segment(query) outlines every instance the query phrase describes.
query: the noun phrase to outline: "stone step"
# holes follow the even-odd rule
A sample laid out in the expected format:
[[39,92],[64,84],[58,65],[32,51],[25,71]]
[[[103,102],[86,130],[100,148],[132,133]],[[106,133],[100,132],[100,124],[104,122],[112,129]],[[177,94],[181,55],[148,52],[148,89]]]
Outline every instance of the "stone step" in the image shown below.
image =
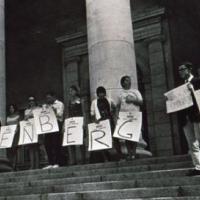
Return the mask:
[[193,196],[194,199],[194,195],[199,198],[200,194],[200,185],[194,185],[196,186],[190,185],[192,186],[174,186],[170,187],[148,188],[142,188],[120,189],[107,190],[97,191],[89,191],[74,193],[76,192],[62,193],[55,193],[36,195],[31,195],[9,196],[5,196],[0,198],[0,200],[65,200],[63,199],[70,200],[111,200],[116,199],[120,200],[129,199],[136,199],[140,198],[145,199],[143,198],[150,199],[148,198],[159,199],[165,199],[165,197],[168,199],[173,199],[178,197],[182,197],[186,198],[188,196]]
[[41,173],[46,170],[42,170],[40,174],[34,174],[10,177],[0,177],[0,184],[10,182],[26,182],[32,180],[56,179],[60,178],[73,177],[78,177],[91,176],[100,175],[100,176],[116,174],[125,173],[132,173],[149,171],[154,170],[161,170],[168,169],[183,168],[181,167],[187,168],[192,166],[191,160],[186,162],[167,163],[161,164],[156,164],[136,166],[129,166],[119,167],[109,168],[89,170],[85,170],[77,171],[75,170],[70,172],[66,171],[67,172],[63,171],[62,173],[54,173],[54,169],[48,172],[50,173],[46,174]]
[[194,185],[199,185],[200,183],[200,176],[196,176],[198,177],[169,177],[154,179],[138,179],[128,180],[116,181],[100,182],[72,184],[68,184],[64,185],[52,183],[51,185],[44,185],[30,186],[18,185],[17,187],[10,189],[6,188],[2,189],[0,189],[0,196],[10,195],[22,195],[35,194],[56,193],[74,192],[87,191],[93,191],[113,189],[144,188],[144,187],[148,188],[157,187],[181,186]]
[[32,170],[28,170],[15,172],[11,172],[1,173],[1,178],[6,177],[6,178],[16,176],[14,177],[31,175],[42,174],[48,174],[52,172],[55,174],[55,173],[59,173],[75,171],[91,170],[100,169],[111,168],[116,167],[135,166],[145,165],[158,164],[163,164],[167,163],[180,162],[189,161],[191,160],[189,156],[187,155],[179,155],[177,156],[162,157],[158,157],[146,158],[136,159],[132,161],[112,162],[101,163],[93,164],[78,165],[62,167],[55,169],[41,170],[43,169]]

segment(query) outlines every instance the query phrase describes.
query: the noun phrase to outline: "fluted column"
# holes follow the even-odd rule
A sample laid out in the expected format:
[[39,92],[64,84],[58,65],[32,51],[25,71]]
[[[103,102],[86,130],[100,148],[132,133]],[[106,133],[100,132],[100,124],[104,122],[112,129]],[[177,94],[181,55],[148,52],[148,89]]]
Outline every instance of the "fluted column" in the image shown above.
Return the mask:
[[[120,80],[122,76],[126,75],[131,76],[132,88],[138,88],[137,77],[136,64],[133,34],[132,20],[131,15],[130,0],[86,0],[87,20],[88,47],[89,57],[90,88],[91,96],[92,100],[95,96],[96,88],[99,86],[103,86],[107,89],[108,96],[110,96],[115,100],[119,95],[121,87]],[[137,153],[145,155],[152,155],[143,149],[146,145],[146,144],[141,137],[141,139],[138,146]]]
[[120,82],[121,77],[125,75],[129,75],[132,80],[132,84],[133,88],[137,88],[137,80],[136,65],[134,47],[133,34],[130,4],[130,0],[86,0],[87,18],[88,45],[89,57],[90,81],[91,97],[93,98],[95,95],[96,88],[101,85],[105,87],[110,95],[115,98],[121,87]]
[[[5,63],[5,25],[4,21],[5,19],[5,15],[4,10],[5,4],[4,0],[0,0],[0,117],[2,125],[6,124],[5,123],[6,117],[6,80]],[[6,150],[4,149],[0,149],[0,172],[3,171],[10,171],[11,169],[11,167],[9,165],[9,163],[6,154]]]

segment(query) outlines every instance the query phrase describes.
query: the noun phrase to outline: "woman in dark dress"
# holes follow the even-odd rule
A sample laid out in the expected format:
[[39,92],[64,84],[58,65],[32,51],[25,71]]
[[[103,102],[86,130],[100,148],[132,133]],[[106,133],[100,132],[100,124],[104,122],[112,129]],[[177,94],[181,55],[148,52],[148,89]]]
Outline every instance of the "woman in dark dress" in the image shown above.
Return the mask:
[[[82,99],[80,97],[78,88],[74,85],[73,84],[70,88],[70,98],[68,106],[67,118],[76,117],[84,117],[85,120],[84,113],[84,103]],[[83,164],[85,161],[85,148],[84,144],[79,146],[78,145],[74,146],[69,146],[67,147],[68,157],[68,164],[70,165],[79,164]]]
[[19,132],[19,126],[20,116],[16,106],[17,105],[11,104],[7,106],[7,113],[6,124],[9,125],[17,125],[16,133],[14,137],[13,143],[11,148],[7,149],[7,154],[10,161],[12,165],[14,171],[15,169],[16,171],[17,159],[18,148]]

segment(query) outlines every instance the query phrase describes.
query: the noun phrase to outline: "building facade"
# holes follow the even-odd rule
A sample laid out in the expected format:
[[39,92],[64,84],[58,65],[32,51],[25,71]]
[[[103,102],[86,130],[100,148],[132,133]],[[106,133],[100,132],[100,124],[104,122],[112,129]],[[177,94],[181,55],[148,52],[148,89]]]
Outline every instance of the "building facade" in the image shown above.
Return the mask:
[[0,114],[2,119],[6,116],[5,108],[7,103],[16,103],[23,112],[26,106],[26,100],[29,95],[36,96],[39,102],[43,103],[45,93],[50,90],[56,91],[58,96],[67,104],[68,100],[68,93],[70,85],[75,84],[80,87],[81,95],[84,99],[89,121],[89,109],[91,100],[94,96],[95,87],[103,84],[111,95],[115,97],[120,89],[119,82],[121,76],[126,74],[131,75],[134,87],[138,87],[144,97],[143,116],[143,136],[148,144],[148,148],[154,156],[164,156],[185,153],[186,151],[184,138],[179,124],[177,115],[167,115],[166,113],[164,93],[177,85],[178,81],[176,67],[181,61],[189,60],[198,65],[198,56],[196,51],[199,46],[198,26],[191,23],[191,19],[198,18],[194,13],[189,19],[186,11],[198,5],[197,1],[192,1],[187,5],[178,0],[171,3],[165,1],[151,0],[147,1],[141,0],[101,0],[101,3],[97,0],[73,0],[56,2],[52,0],[44,1],[21,0],[20,2],[9,0],[5,2],[1,0],[1,48],[1,90],[0,94],[1,102]]

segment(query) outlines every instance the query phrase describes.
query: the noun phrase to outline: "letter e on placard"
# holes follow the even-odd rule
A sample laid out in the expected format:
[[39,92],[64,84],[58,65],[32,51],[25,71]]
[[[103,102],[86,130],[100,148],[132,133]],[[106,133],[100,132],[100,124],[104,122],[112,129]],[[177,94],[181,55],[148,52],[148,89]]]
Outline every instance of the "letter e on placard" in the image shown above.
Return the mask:
[[65,130],[63,140],[63,146],[78,145],[82,145],[83,143],[83,117],[72,117],[74,118],[69,118],[65,120],[64,124],[65,128],[64,128]]

